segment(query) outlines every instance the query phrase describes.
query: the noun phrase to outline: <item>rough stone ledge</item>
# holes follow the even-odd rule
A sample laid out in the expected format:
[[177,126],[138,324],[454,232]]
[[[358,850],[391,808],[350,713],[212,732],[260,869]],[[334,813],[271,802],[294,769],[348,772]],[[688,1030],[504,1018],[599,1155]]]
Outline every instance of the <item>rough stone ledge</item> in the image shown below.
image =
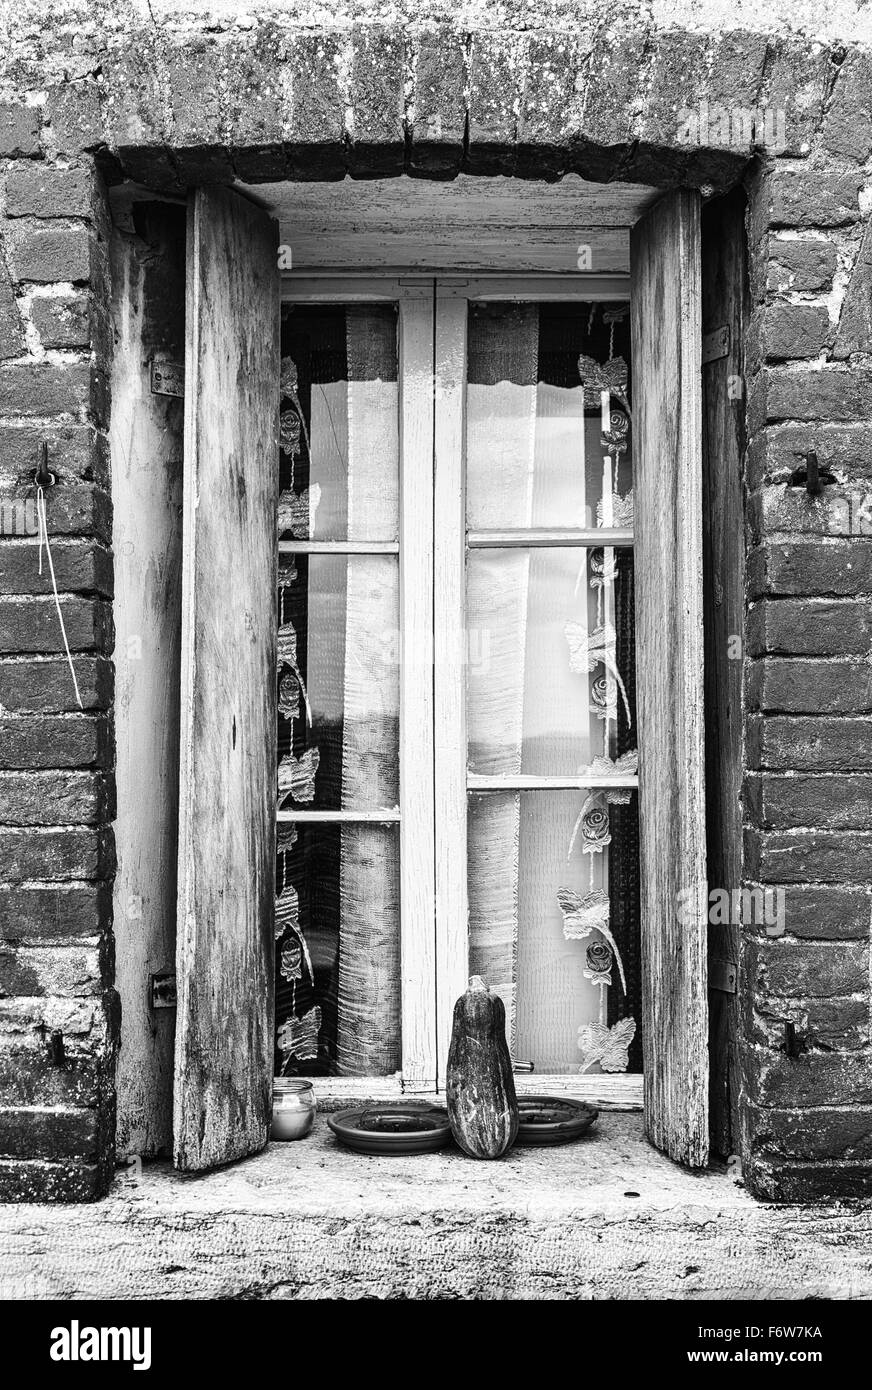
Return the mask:
[[639,1115],[604,1114],[593,1137],[562,1148],[518,1149],[500,1163],[476,1163],[454,1151],[408,1159],[365,1158],[339,1148],[320,1115],[313,1136],[303,1143],[272,1145],[258,1157],[201,1178],[181,1178],[164,1163],[120,1171],[109,1197],[97,1205],[56,1208],[28,1205],[0,1208],[0,1298],[331,1298],[712,1299],[872,1298],[872,1203],[795,1208],[761,1206],[725,1170],[694,1174],[665,1160],[645,1143]]

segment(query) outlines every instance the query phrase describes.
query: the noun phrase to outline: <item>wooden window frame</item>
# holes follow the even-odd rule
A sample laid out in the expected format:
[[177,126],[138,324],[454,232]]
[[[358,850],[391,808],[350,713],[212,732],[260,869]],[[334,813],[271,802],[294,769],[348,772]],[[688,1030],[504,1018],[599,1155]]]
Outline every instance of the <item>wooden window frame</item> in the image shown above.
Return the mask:
[[[465,834],[469,791],[581,789],[611,785],[637,787],[637,777],[481,777],[467,772],[466,721],[466,557],[470,548],[633,545],[632,531],[624,528],[561,528],[467,533],[465,510],[465,449],[466,337],[469,304],[476,301],[539,302],[630,301],[630,275],[365,276],[328,274],[286,275],[281,300],[294,304],[389,302],[399,306],[400,512],[397,542],[281,541],[279,554],[397,554],[400,566],[400,803],[397,812],[279,811],[278,822],[400,822],[401,1073],[394,1077],[317,1077],[318,1095],[329,1105],[360,1097],[434,1095],[443,1090],[453,1006],[468,979],[467,847]],[[603,1108],[642,1109],[643,1074],[518,1073],[515,1079],[519,1094],[545,1092],[586,1100]]]

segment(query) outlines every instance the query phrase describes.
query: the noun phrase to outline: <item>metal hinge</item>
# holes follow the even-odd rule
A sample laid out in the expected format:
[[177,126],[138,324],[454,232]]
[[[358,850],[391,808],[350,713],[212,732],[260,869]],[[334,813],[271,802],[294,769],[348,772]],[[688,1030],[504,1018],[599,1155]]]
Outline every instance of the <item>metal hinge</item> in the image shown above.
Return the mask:
[[710,957],[708,964],[708,984],[709,988],[734,995],[737,991],[737,967],[735,963],[722,958]]
[[185,385],[185,369],[183,363],[152,360],[150,366],[150,385],[151,393],[175,397],[183,397]]
[[176,1008],[177,1004],[176,973],[166,972],[150,975],[150,996],[152,1009]]
[[705,334],[702,339],[702,361],[703,365],[727,356],[730,350],[731,336],[729,325],[721,325]]

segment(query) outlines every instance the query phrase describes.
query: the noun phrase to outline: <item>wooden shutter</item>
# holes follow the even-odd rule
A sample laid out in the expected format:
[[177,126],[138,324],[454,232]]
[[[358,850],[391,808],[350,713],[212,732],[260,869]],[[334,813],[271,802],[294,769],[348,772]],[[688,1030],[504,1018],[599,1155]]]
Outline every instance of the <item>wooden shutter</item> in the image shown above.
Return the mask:
[[640,762],[640,839],[644,1078],[646,1126],[650,1140],[672,1158],[694,1167],[705,1165],[708,1155],[708,1029],[706,981],[707,907],[703,725],[703,658],[701,397],[700,200],[696,192],[682,191],[664,196],[634,228],[631,240],[631,282],[636,553],[637,691]]
[[179,832],[178,991],[174,1111],[174,1160],[181,1170],[200,1170],[256,1152],[266,1143],[271,1103],[276,776],[276,617],[279,370],[279,289],[276,226],[263,212],[227,188],[196,189],[189,200],[187,257],[180,820]]

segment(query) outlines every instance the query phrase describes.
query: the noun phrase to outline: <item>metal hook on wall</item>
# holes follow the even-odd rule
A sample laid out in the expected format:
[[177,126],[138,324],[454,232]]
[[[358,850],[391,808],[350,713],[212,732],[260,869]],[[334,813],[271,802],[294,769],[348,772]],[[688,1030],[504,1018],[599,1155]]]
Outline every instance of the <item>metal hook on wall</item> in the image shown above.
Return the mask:
[[40,462],[34,474],[34,482],[39,487],[46,488],[52,486],[56,481],[56,476],[48,469],[48,446],[47,442],[43,440],[40,447]]

